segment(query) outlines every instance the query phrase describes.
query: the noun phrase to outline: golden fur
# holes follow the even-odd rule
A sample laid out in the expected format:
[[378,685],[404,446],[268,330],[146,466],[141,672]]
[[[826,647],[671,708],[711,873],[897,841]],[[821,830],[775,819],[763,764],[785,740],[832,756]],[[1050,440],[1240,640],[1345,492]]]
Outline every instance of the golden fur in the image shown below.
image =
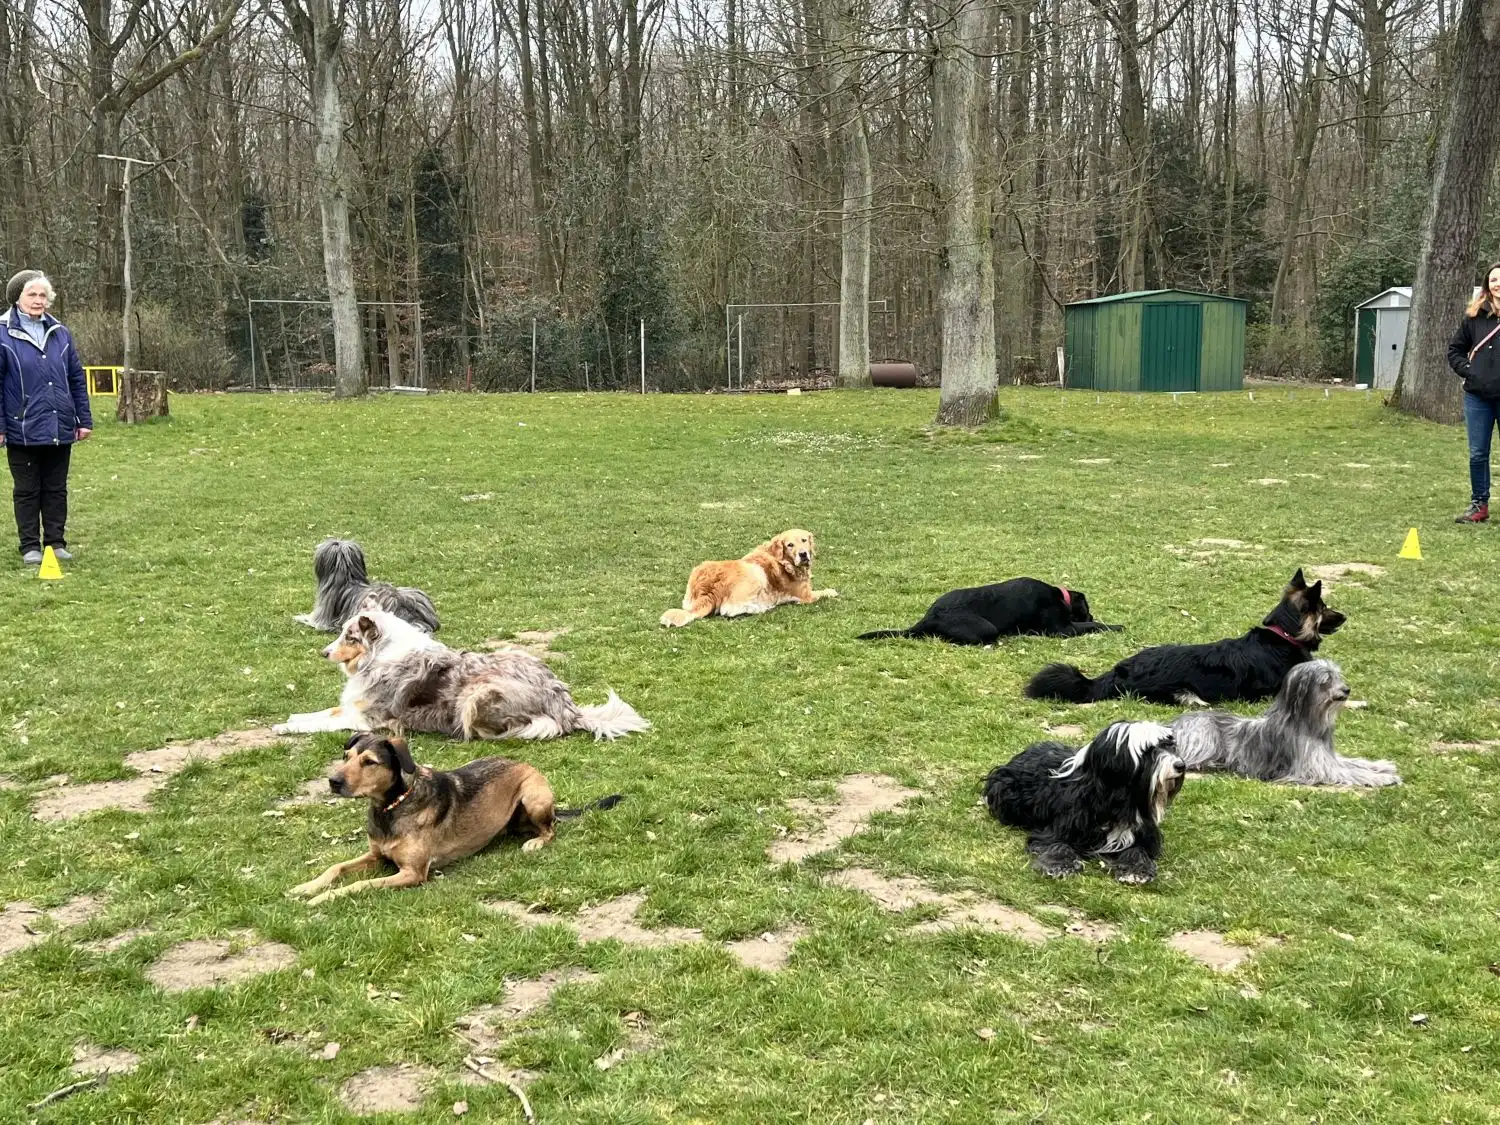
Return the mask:
[[815,554],[813,534],[801,529],[788,529],[737,560],[702,562],[692,570],[681,609],[669,609],[659,618],[663,626],[683,626],[710,615],[734,616],[763,613],[785,603],[811,604],[823,598],[837,597],[836,589],[812,590],[809,571]]

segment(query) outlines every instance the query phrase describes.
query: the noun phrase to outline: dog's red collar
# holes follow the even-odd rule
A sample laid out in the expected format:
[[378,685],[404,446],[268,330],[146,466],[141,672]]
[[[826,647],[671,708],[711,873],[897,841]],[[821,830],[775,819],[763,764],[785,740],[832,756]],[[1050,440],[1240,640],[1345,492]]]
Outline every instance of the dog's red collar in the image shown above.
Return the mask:
[[410,796],[413,790],[410,787],[394,800],[385,806],[382,810],[383,813],[388,813],[394,810],[405,800]]
[[1274,625],[1264,625],[1261,627],[1290,643],[1299,649],[1306,647],[1305,643],[1294,637],[1278,626]]
[[1065,608],[1071,610],[1071,595],[1069,590],[1065,587],[1059,586],[1059,588]]

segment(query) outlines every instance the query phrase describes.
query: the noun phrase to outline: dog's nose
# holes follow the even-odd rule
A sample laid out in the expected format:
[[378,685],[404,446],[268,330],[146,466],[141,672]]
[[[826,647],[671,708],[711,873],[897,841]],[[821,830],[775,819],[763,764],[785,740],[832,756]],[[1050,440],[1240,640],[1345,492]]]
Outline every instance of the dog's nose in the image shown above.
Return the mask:
[[331,776],[328,780],[329,787],[331,792],[337,795],[341,795],[344,787],[344,782],[341,777]]
[[1174,776],[1181,776],[1185,774],[1186,770],[1185,762],[1180,758],[1174,757],[1172,760],[1172,767]]

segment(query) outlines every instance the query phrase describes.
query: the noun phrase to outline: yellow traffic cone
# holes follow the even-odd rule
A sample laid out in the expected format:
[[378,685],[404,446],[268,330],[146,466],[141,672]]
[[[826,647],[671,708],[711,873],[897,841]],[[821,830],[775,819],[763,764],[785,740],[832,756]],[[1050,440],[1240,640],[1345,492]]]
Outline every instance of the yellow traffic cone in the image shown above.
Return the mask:
[[1417,528],[1410,528],[1403,545],[1399,552],[1399,558],[1422,560],[1422,556]]
[[57,559],[54,550],[51,546],[47,546],[44,551],[43,559],[39,571],[39,578],[43,580],[62,580],[64,576]]

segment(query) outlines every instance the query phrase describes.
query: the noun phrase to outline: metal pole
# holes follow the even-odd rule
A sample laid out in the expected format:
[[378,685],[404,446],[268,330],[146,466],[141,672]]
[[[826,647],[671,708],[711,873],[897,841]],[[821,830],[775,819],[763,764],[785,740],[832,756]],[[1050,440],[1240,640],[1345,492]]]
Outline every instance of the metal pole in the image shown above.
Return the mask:
[[253,303],[247,296],[247,318],[249,338],[250,367],[252,379],[252,391],[257,390],[256,379],[256,367],[255,338],[253,316]]
[[537,338],[537,321],[534,316],[532,319],[531,361],[530,384],[530,391],[534,394],[536,387],[536,360]]
[[640,323],[640,367],[641,389],[642,394],[646,394],[646,371],[645,367],[646,353],[646,349],[645,334],[646,324],[643,318]]
[[583,361],[583,365],[585,378],[585,386],[586,392],[591,391],[589,376],[589,365],[587,361]]
[[739,387],[743,391],[743,315],[741,312],[737,318],[738,367],[739,377]]
[[725,310],[725,336],[726,340],[725,347],[727,390],[733,390],[732,341],[730,321],[730,305],[726,303]]
[[422,388],[427,388],[427,382],[420,301],[413,302],[415,314],[415,359],[417,370],[417,382]]

